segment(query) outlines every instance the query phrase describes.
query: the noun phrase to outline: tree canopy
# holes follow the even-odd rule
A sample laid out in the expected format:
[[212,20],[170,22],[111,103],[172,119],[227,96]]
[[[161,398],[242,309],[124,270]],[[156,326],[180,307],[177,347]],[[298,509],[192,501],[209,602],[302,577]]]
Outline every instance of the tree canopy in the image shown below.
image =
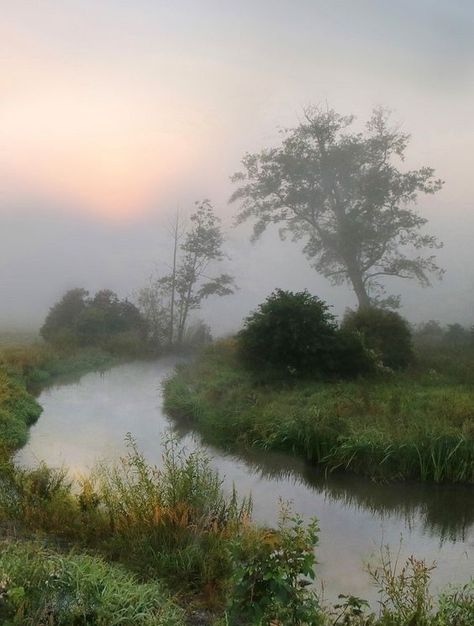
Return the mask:
[[254,219],[254,239],[258,238],[270,224],[279,224],[282,238],[290,234],[294,241],[304,241],[303,251],[316,270],[335,284],[349,283],[355,292],[360,308],[376,304],[397,305],[397,298],[385,296],[384,277],[415,278],[423,285],[430,285],[430,275],[442,275],[433,254],[423,254],[423,249],[434,249],[441,245],[434,236],[421,232],[427,220],[412,209],[419,194],[435,194],[443,184],[430,167],[404,171],[399,170],[410,136],[389,125],[389,112],[376,107],[363,132],[352,131],[355,116],[343,116],[333,111],[312,107],[304,110],[304,118],[296,128],[284,130],[281,145],[253,154],[246,154],[242,160],[243,170],[231,178],[238,186],[231,198],[231,202],[241,202],[236,222]]
[[50,343],[86,346],[92,345],[106,347],[112,349],[129,349],[133,342],[140,346],[145,337],[145,321],[137,308],[128,299],[120,300],[113,291],[106,289],[97,292],[94,297],[89,297],[89,293],[85,289],[77,288],[68,291],[50,310],[40,331],[44,339]]

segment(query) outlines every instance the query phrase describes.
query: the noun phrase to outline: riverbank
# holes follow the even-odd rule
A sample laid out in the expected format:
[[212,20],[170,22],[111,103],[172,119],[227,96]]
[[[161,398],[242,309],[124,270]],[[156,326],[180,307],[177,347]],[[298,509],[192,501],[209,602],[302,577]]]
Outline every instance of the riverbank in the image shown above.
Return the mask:
[[9,454],[25,445],[28,438],[28,428],[35,423],[41,414],[42,408],[35,398],[41,389],[52,383],[77,377],[87,372],[106,369],[117,362],[116,358],[100,350],[92,349],[84,349],[68,352],[56,350],[40,342],[28,344],[5,344],[0,349],[0,446]]
[[209,457],[201,451],[184,452],[172,437],[164,444],[164,466],[159,470],[148,464],[129,437],[127,456],[118,464],[98,466],[92,474],[73,485],[62,470],[52,470],[43,465],[32,470],[21,470],[8,463],[0,467],[0,529],[4,538],[0,541],[0,617],[5,624],[33,626],[47,621],[51,624],[104,626],[122,623],[149,626],[308,626],[405,626],[412,623],[427,626],[470,626],[474,617],[474,583],[449,587],[434,595],[431,590],[431,578],[434,567],[428,562],[411,557],[406,561],[384,549],[368,570],[380,598],[380,610],[374,614],[366,601],[354,596],[342,596],[335,607],[307,586],[317,573],[316,559],[320,533],[316,521],[305,521],[283,504],[277,527],[267,528],[252,521],[252,501],[223,491],[220,475],[211,467]]
[[[120,611],[134,623],[213,626],[325,625],[342,623],[341,610],[352,611],[351,607],[332,609],[340,591],[365,597],[371,581],[363,569],[359,528],[363,528],[368,542],[377,542],[381,514],[360,511],[360,506],[335,505],[335,517],[327,517],[326,495],[319,496],[290,476],[284,481],[253,480],[254,470],[237,463],[233,473],[229,458],[207,451],[189,438],[178,444],[169,434],[169,423],[160,408],[158,381],[169,375],[177,360],[122,364],[103,375],[89,374],[80,383],[48,389],[40,399],[46,411],[29,439],[35,462],[22,466],[4,465],[0,474],[0,529],[6,542],[0,545],[0,579],[5,581],[2,619],[25,626],[39,623],[38,616],[48,615],[51,623],[115,624]],[[416,570],[428,581],[430,560],[437,558],[440,568],[433,574],[431,587],[436,598],[448,581],[466,581],[472,569],[451,569],[471,535],[448,547],[449,563],[445,559],[438,534],[432,539],[437,552],[428,551],[423,529],[406,537],[400,564],[412,553],[421,553],[427,562]],[[313,514],[320,518],[321,538],[304,523],[287,520],[282,528],[278,528],[278,497],[294,500],[294,510],[305,515],[306,523]],[[404,624],[400,611],[410,610],[408,606],[394,608],[387,599],[386,617],[369,617],[371,609],[363,606],[365,622],[353,615],[346,623],[354,626]],[[81,459],[70,451],[64,429],[89,459],[107,457],[108,462],[87,472],[85,466],[73,485],[65,470]],[[288,580],[301,580],[305,572],[317,575],[317,587],[325,580],[325,600],[311,594],[300,596],[298,584],[288,586]],[[423,605],[425,624],[459,626],[464,622],[446,619]],[[66,455],[62,472],[38,464],[38,458],[60,467],[55,454],[59,448]],[[132,445],[115,447],[127,429],[137,434],[137,448]],[[254,496],[253,512],[231,491],[234,482],[241,494]],[[395,556],[403,526],[394,526],[390,542]],[[106,441],[104,447],[89,456],[89,438]],[[349,554],[346,541],[349,534],[358,546],[359,557]],[[284,612],[289,598],[301,618],[296,619]],[[411,589],[398,586],[408,603],[416,600]],[[425,523],[411,510],[409,528]],[[472,615],[472,588],[467,587],[465,604]],[[459,611],[463,606],[447,592],[444,597]],[[358,580],[367,579],[366,585],[353,588],[350,571]],[[378,594],[369,590],[372,610],[377,607]],[[331,594],[328,598],[328,563],[332,563]],[[448,511],[457,510],[453,502],[443,507]],[[420,599],[430,597],[427,584]],[[386,521],[391,528],[398,514]],[[141,619],[133,610],[142,606]],[[48,593],[43,593],[44,581],[48,580]],[[46,441],[46,447],[35,447],[35,443]],[[371,564],[381,569],[375,555]],[[463,524],[458,510],[455,523]],[[420,502],[423,513],[430,507]],[[435,498],[436,511],[440,505],[440,498]],[[296,569],[284,569],[293,562]],[[1,556],[9,545],[8,556]]]
[[[165,410],[172,416],[189,421],[209,442],[226,448],[247,447],[289,452],[330,471],[345,470],[377,480],[417,480],[474,484],[474,388],[465,377],[472,369],[463,370],[462,377],[451,360],[433,354],[407,371],[350,382],[303,381],[289,385],[257,384],[250,373],[239,362],[233,341],[216,343],[191,364],[180,366],[164,387]],[[432,364],[441,364],[436,371]]]

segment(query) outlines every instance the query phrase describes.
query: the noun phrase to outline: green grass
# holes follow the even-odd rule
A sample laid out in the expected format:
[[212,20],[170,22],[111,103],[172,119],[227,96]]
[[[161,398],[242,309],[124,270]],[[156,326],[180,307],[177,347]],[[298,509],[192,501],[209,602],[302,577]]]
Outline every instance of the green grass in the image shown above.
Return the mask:
[[315,464],[321,464],[330,470],[345,470],[378,479],[391,480],[418,480],[474,483],[474,387],[464,378],[458,383],[456,367],[434,369],[432,355],[428,363],[420,361],[410,371],[350,382],[301,382],[290,385],[258,385],[238,361],[232,341],[217,343],[191,364],[180,366],[175,374],[164,384],[165,408],[170,415],[188,420],[211,442],[225,447],[250,446],[293,453]]
[[240,501],[235,493],[228,496],[223,492],[220,479],[203,452],[184,454],[173,439],[166,443],[164,453],[164,467],[160,470],[148,464],[136,449],[133,441],[129,439],[129,454],[117,465],[99,467],[78,485],[69,481],[65,472],[42,465],[32,470],[17,468],[11,463],[5,462],[0,472],[0,526],[15,536],[38,534],[52,538],[56,541],[93,550],[107,558],[121,562],[144,580],[160,578],[172,587],[179,586],[180,592],[203,597],[209,604],[222,603],[232,574],[231,545],[245,529],[250,517],[251,503],[245,499]]
[[37,342],[25,345],[21,344],[7,345],[0,348],[0,365],[4,368],[13,376],[22,380],[29,389],[37,391],[46,385],[56,381],[78,376],[87,372],[106,369],[116,363],[117,359],[101,349],[89,348],[69,350],[59,350],[41,342]]
[[38,543],[0,543],[0,622],[6,626],[70,625],[111,626],[127,625],[148,626],[184,626],[184,612],[169,599],[169,595],[158,582],[140,583],[135,576],[127,572],[119,566],[106,563],[103,559],[83,554],[63,554],[46,548]]
[[[5,462],[0,471],[0,526],[6,539],[0,543],[0,622],[6,626],[115,625],[198,626],[269,626],[277,624],[292,626],[408,626],[471,626],[474,613],[474,583],[446,590],[435,600],[429,591],[431,567],[412,557],[403,564],[386,552],[370,572],[380,592],[381,608],[378,616],[359,598],[343,597],[338,607],[325,606],[304,581],[313,577],[315,558],[313,551],[318,539],[316,522],[308,524],[285,508],[278,529],[262,528],[251,522],[249,503],[223,493],[220,478],[202,452],[183,453],[172,440],[166,444],[163,470],[148,465],[129,439],[129,453],[120,465],[99,468],[79,485],[72,486],[63,472],[42,466],[34,470],[21,470]],[[206,621],[193,621],[194,608],[205,606]]]
[[25,385],[21,379],[12,376],[4,369],[0,367],[0,447],[4,448],[8,451],[17,449],[26,443],[28,436],[28,427],[37,420],[41,413],[42,409],[31,394],[26,389]]
[[87,371],[104,369],[116,362],[114,358],[100,350],[78,350],[71,353],[57,351],[40,342],[31,344],[23,343],[10,343],[4,338],[0,348],[0,447],[12,452],[27,443],[29,427],[38,419],[42,410],[34,397],[45,385],[79,376]]

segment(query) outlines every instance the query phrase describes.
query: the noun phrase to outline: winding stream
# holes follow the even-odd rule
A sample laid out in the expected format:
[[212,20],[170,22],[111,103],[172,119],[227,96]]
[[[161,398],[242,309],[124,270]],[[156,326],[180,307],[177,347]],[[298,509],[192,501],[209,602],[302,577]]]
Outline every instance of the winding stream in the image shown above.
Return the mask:
[[[224,478],[227,488],[234,483],[242,496],[252,492],[255,520],[274,525],[278,512],[278,499],[292,500],[294,510],[306,516],[318,516],[321,530],[318,551],[318,578],[324,581],[325,597],[332,600],[340,593],[359,595],[375,602],[376,596],[363,569],[364,562],[377,558],[381,545],[388,545],[403,558],[411,554],[437,563],[438,567],[433,576],[435,589],[451,582],[462,582],[474,575],[474,490],[468,487],[423,485],[377,485],[365,480],[343,475],[326,477],[319,471],[289,456],[259,452],[243,457],[228,455],[207,446],[214,465]],[[45,410],[37,423],[32,427],[28,444],[16,455],[17,463],[32,467],[42,460],[53,466],[66,465],[73,474],[85,473],[98,460],[113,460],[124,453],[124,435],[130,431],[148,460],[159,465],[161,458],[161,437],[173,426],[161,409],[161,381],[172,372],[176,360],[171,358],[153,362],[135,362],[116,367],[104,373],[89,373],[76,382],[43,390],[38,400]],[[181,432],[185,446],[190,449],[200,444],[198,436]]]

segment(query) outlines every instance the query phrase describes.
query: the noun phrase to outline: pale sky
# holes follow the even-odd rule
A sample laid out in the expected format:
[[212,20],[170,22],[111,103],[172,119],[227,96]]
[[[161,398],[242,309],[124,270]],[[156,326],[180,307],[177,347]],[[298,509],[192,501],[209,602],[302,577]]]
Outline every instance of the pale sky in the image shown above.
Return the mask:
[[[170,253],[163,224],[178,204],[185,210],[195,199],[209,197],[228,226],[236,209],[226,204],[232,189],[229,179],[245,151],[255,151],[278,142],[278,127],[295,125],[304,105],[326,102],[342,113],[355,113],[363,122],[374,105],[387,105],[412,137],[406,167],[431,165],[446,182],[443,192],[422,200],[419,210],[430,219],[430,230],[446,242],[438,258],[447,271],[444,281],[428,291],[401,283],[390,285],[391,291],[403,294],[404,312],[411,319],[474,322],[473,205],[472,194],[474,82],[474,3],[469,0],[292,0],[190,1],[137,0],[0,0],[0,315],[0,319],[23,323],[39,321],[64,288],[79,285],[94,289],[107,286],[129,296],[156,266],[163,269]],[[228,243],[232,258],[226,269],[234,272],[241,291],[225,301],[209,303],[205,311],[218,331],[229,330],[276,286],[293,289],[306,288],[334,303],[337,313],[355,302],[348,288],[332,288],[308,267],[296,244],[281,244],[275,233],[268,233],[260,244],[250,246],[245,228],[231,230]]]

